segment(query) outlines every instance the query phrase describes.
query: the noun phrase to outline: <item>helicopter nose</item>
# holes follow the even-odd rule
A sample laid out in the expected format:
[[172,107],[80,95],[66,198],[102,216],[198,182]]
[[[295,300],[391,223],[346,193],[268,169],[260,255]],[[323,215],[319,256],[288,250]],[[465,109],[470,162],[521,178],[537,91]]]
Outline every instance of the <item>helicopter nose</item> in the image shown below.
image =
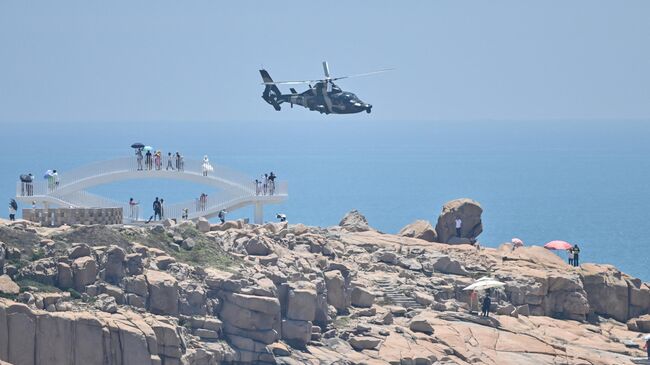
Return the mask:
[[372,105],[368,104],[366,104],[365,107],[365,109],[367,113],[371,113]]

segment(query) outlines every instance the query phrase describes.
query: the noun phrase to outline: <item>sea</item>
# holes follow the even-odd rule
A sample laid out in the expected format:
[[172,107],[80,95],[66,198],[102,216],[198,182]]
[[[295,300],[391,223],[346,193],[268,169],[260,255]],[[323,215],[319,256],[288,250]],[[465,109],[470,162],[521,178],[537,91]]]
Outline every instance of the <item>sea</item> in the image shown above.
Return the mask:
[[[348,211],[356,209],[366,216],[371,226],[383,232],[395,233],[412,221],[424,219],[435,223],[445,201],[466,197],[478,201],[483,208],[483,233],[478,237],[482,245],[495,247],[518,236],[528,245],[541,245],[552,240],[564,240],[581,246],[581,262],[611,263],[624,271],[645,281],[650,280],[647,251],[650,231],[650,121],[585,120],[519,121],[383,121],[339,119],[335,116],[317,121],[186,122],[96,122],[2,123],[0,127],[3,150],[0,172],[0,194],[8,202],[14,195],[19,174],[31,172],[40,179],[47,169],[57,169],[62,177],[69,170],[97,161],[133,155],[131,143],[140,142],[166,152],[181,152],[186,158],[200,159],[206,154],[213,163],[244,172],[253,179],[272,171],[289,185],[289,199],[283,204],[265,206],[265,221],[276,221],[276,213],[286,213],[289,222],[323,226],[335,226]],[[195,199],[209,188],[182,182],[154,179],[126,181],[93,188],[92,192],[123,201],[133,197],[149,210],[154,197],[163,197],[168,204]],[[253,217],[251,207],[227,213],[229,218]],[[0,216],[8,217],[8,209],[2,209]]]

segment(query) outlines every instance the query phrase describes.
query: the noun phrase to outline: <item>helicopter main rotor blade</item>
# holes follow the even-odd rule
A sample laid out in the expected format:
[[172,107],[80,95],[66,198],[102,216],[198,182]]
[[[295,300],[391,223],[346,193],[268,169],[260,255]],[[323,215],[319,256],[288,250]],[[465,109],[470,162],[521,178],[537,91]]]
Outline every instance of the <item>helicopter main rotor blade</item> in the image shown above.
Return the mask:
[[324,74],[327,80],[331,79],[330,75],[329,68],[327,61],[323,61],[322,63],[324,72]]
[[372,75],[386,72],[390,71],[395,70],[394,68],[390,68],[388,69],[384,69],[370,72],[359,74],[344,76],[333,78],[330,80],[337,80],[349,78],[359,77]]
[[261,84],[266,85],[270,85],[283,84],[287,85],[298,84],[307,84],[319,82],[324,80],[302,80],[298,81],[282,81],[264,82]]

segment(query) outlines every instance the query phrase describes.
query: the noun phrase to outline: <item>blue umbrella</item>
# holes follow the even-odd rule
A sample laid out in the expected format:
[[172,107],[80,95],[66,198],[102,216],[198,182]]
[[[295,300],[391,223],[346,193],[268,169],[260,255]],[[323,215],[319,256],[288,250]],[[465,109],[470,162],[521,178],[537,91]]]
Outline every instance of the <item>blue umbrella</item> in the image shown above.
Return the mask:
[[144,145],[143,150],[148,151],[154,150],[153,149],[153,147],[149,146],[145,146]]

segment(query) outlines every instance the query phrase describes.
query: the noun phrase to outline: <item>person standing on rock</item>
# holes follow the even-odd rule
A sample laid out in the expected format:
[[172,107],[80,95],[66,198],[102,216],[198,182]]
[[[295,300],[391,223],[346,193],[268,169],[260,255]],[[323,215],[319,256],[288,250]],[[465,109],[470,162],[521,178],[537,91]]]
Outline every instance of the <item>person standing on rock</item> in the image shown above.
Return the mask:
[[164,200],[162,197],[160,200],[160,216],[161,220],[165,217],[164,208]]
[[456,217],[455,222],[456,233],[456,237],[460,238],[461,236],[462,221],[460,217]]
[[578,267],[579,265],[579,256],[580,250],[577,244],[576,243],[572,249],[571,249],[570,253],[572,254],[573,258],[573,265],[574,267]]
[[478,295],[476,291],[475,290],[471,290],[473,291],[470,294],[470,312],[472,312],[474,307],[474,303],[476,303],[476,307],[478,312]]
[[16,203],[15,199],[11,199],[9,203],[9,220],[11,221],[15,221],[15,216],[18,208],[17,201]]
[[227,211],[224,209],[222,209],[218,214],[218,218],[220,219],[221,223],[221,224],[225,223],[225,218]]
[[483,299],[482,306],[482,316],[488,317],[489,315],[491,304],[491,299],[488,291]]
[[645,343],[643,347],[644,351],[645,349],[647,353],[647,357],[649,361],[650,359],[650,336],[646,336],[645,339]]

